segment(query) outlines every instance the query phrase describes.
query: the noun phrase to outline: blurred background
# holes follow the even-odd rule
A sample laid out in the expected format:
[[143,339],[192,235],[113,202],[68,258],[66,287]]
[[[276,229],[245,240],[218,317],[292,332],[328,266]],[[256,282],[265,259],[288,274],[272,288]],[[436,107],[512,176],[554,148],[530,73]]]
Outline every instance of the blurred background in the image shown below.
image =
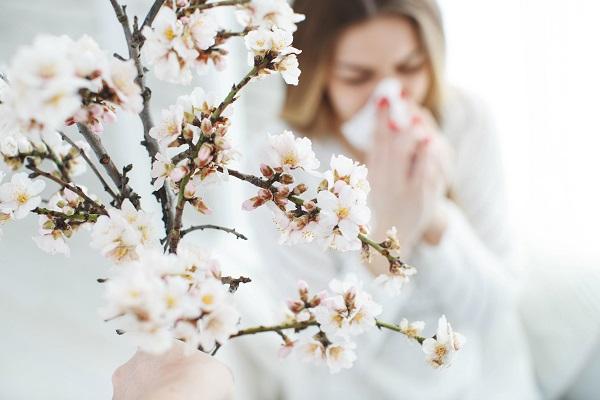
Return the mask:
[[[600,222],[600,189],[598,185],[600,136],[600,121],[597,110],[600,87],[600,23],[600,2],[593,0],[502,0],[440,0],[444,15],[448,41],[448,74],[451,82],[478,94],[491,108],[500,134],[513,226],[531,276],[531,299],[538,289],[548,292],[545,302],[524,300],[523,317],[530,320],[541,307],[554,309],[555,320],[545,326],[529,327],[532,338],[555,338],[558,344],[572,347],[572,360],[559,360],[543,354],[533,355],[543,361],[540,379],[548,379],[548,398],[594,399],[600,390],[579,393],[581,382],[600,377],[600,371],[586,368],[588,360],[600,357],[589,352],[599,338],[597,326],[583,321],[599,317],[600,294],[584,285],[588,275],[600,273],[600,250],[597,227]],[[32,218],[5,226],[0,251],[0,399],[107,399],[112,393],[110,378],[114,368],[129,358],[134,349],[125,336],[120,337],[97,316],[97,308],[102,304],[101,289],[94,279],[103,276],[105,261],[88,249],[85,232],[73,239],[71,258],[46,256],[30,240],[37,228],[37,220]],[[7,63],[20,45],[29,44],[37,33],[67,34],[75,38],[87,32],[106,50],[126,53],[121,30],[107,0],[1,0],[0,5],[0,66]],[[259,133],[274,122],[282,95],[282,82],[274,78],[253,84],[235,110],[234,133],[242,142],[252,133]],[[133,186],[143,193],[149,179],[149,163],[142,148],[138,146],[140,129],[138,119],[122,114],[117,125],[107,129],[106,140],[118,164],[135,163]],[[195,83],[222,94],[245,70],[245,52],[239,42],[233,44],[228,70],[216,80],[199,80]],[[151,82],[155,113],[191,88]],[[577,341],[563,344],[560,326],[584,326]],[[144,15],[151,0],[127,0],[129,15]],[[571,315],[564,306],[572,295],[583,299],[581,314]],[[223,223],[237,219],[224,205],[212,218]],[[215,197],[236,211],[239,207],[230,193],[215,193]],[[220,249],[219,235],[203,235],[202,240]],[[144,205],[158,211],[146,190]]]

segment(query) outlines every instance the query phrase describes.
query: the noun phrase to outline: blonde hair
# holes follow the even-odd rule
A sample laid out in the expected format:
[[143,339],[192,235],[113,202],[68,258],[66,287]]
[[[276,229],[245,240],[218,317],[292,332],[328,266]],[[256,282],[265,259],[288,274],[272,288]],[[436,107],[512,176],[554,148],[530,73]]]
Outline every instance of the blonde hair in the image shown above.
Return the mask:
[[335,45],[339,36],[346,28],[379,15],[397,15],[407,18],[414,24],[427,57],[431,78],[430,86],[423,105],[429,109],[437,120],[441,122],[444,91],[445,38],[440,10],[435,0],[296,0],[294,5],[295,11],[307,15],[307,20],[301,23],[296,33],[294,46],[302,49],[299,59],[302,72],[299,86],[288,86],[281,117],[293,128],[309,136],[330,133],[337,128],[333,110],[327,96],[325,87]]

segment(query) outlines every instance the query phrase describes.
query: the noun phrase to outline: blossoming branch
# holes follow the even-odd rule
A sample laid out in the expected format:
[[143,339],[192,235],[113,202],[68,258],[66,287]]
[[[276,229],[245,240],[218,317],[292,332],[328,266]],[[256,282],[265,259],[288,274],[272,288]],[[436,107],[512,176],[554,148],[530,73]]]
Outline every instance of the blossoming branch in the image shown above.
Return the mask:
[[[333,373],[352,366],[357,356],[355,338],[376,328],[398,332],[419,344],[433,367],[446,366],[465,341],[442,316],[433,337],[423,337],[424,323],[404,320],[396,324],[379,319],[384,310],[354,277],[331,281],[328,290],[313,294],[305,282],[299,282],[298,297],[287,302],[287,316],[278,325],[239,328],[244,318],[236,308],[234,294],[240,284],[251,282],[251,278],[225,276],[213,252],[196,246],[187,235],[199,230],[219,230],[247,240],[237,229],[210,224],[184,227],[185,207],[209,215],[213,206],[204,199],[216,184],[231,184],[230,177],[258,188],[257,194],[240,205],[247,212],[262,206],[270,207],[282,246],[314,241],[326,251],[360,251],[364,262],[370,262],[373,251],[389,261],[389,273],[375,279],[378,288],[396,294],[417,270],[401,261],[399,243],[393,227],[382,241],[369,237],[371,213],[366,203],[370,190],[367,167],[341,155],[333,155],[326,170],[322,172],[309,138],[299,138],[289,131],[266,137],[263,157],[255,175],[231,168],[242,151],[234,146],[230,133],[232,105],[251,81],[279,74],[287,84],[298,85],[300,50],[293,47],[293,34],[304,16],[295,13],[285,0],[155,0],[142,22],[135,16],[131,21],[124,7],[116,0],[109,0],[127,41],[128,57],[106,54],[91,37],[38,36],[31,45],[20,48],[0,81],[0,154],[13,175],[1,184],[5,174],[0,172],[0,224],[20,220],[34,213],[39,219],[39,233],[33,240],[43,252],[69,255],[69,238],[80,230],[91,230],[91,246],[112,264],[107,278],[98,279],[105,287],[106,306],[100,311],[106,320],[118,320],[120,334],[132,335],[146,351],[167,351],[174,338],[185,342],[190,349],[214,353],[231,338],[274,331],[282,339],[281,356],[294,351],[302,359],[326,364]],[[114,123],[122,111],[137,114],[142,124],[141,142],[152,161],[152,190],[161,207],[162,226],[157,217],[141,208],[140,196],[130,184],[128,173],[138,165],[117,166],[103,142],[105,125]],[[150,112],[151,91],[146,85],[146,73],[151,70],[158,79],[175,84],[190,84],[194,74],[217,73],[224,68],[228,54],[223,44],[236,39],[243,40],[247,49],[248,71],[221,100],[197,87],[162,111],[156,124]],[[96,195],[75,180],[90,169],[105,192]],[[236,28],[221,26],[215,12],[220,9],[233,10],[240,26]],[[315,176],[320,183],[310,185]]]

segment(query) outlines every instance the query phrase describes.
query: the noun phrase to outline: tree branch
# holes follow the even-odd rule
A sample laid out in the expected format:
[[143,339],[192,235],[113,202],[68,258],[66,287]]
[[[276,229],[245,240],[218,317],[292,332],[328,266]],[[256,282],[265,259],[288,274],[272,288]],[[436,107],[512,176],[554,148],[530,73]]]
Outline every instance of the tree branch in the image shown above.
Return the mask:
[[83,150],[78,146],[62,131],[58,131],[62,138],[64,140],[75,149],[77,150],[79,154],[86,162],[100,181],[103,186],[104,190],[112,197],[115,202],[118,202],[118,197],[108,184],[95,165]]
[[421,336],[411,335],[408,334],[401,329],[399,325],[394,324],[385,322],[377,319],[376,324],[377,328],[382,329],[386,329],[403,334],[408,337],[408,338],[413,339],[419,343],[420,344],[422,344],[426,338]]
[[[158,142],[149,135],[150,131],[154,125],[152,119],[150,107],[151,90],[145,86],[145,73],[140,57],[140,51],[144,42],[144,38],[137,26],[137,18],[134,19],[134,24],[133,31],[129,24],[129,20],[125,8],[119,4],[117,0],[110,0],[112,6],[118,20],[121,24],[127,44],[130,59],[134,62],[137,72],[136,82],[142,90],[143,102],[143,107],[139,115],[141,121],[143,126],[144,138],[141,144],[145,147],[152,163],[159,150]],[[165,186],[153,193],[161,205],[162,219],[165,226],[165,232],[168,235],[172,228],[174,218],[173,213],[173,193]],[[151,25],[165,0],[156,0],[153,4],[143,23],[142,27]]]
[[181,237],[185,236],[185,235],[194,231],[201,230],[209,229],[220,230],[232,234],[236,236],[236,238],[244,240],[249,240],[246,236],[236,231],[235,228],[228,228],[220,226],[209,224],[193,226],[181,231]]
[[230,339],[250,335],[261,333],[270,332],[274,332],[293,329],[295,331],[300,331],[312,326],[319,326],[318,322],[314,320],[308,320],[310,321],[285,323],[277,325],[269,326],[264,326],[262,325],[254,327],[244,329],[240,330],[236,333],[230,336]]
[[75,221],[80,223],[91,222],[96,222],[98,218],[101,214],[93,213],[75,212],[77,213],[67,215],[67,214],[57,211],[38,207],[31,211],[39,215],[44,215],[55,218],[62,218],[60,219]]
[[[389,250],[384,248],[378,243],[363,234],[358,235],[359,240],[372,248],[383,256],[386,257],[390,264],[390,270],[395,269],[399,269],[410,268],[407,264],[400,260],[401,259],[390,254]],[[275,191],[274,185],[274,181],[261,178],[253,175],[247,174],[231,169],[227,169],[228,174],[238,179],[249,183],[255,186],[273,191]],[[298,206],[302,206],[304,204],[304,200],[296,196],[291,195],[287,198]],[[217,171],[224,172],[226,171],[221,167],[217,167]]]
[[249,283],[252,281],[250,278],[244,277],[242,276],[238,278],[233,278],[228,276],[226,277],[222,277],[221,280],[222,284],[226,284],[229,285],[229,292],[232,293],[236,292],[239,287],[240,284],[244,283]]
[[29,163],[26,167],[32,171],[34,176],[32,177],[41,176],[53,181],[58,184],[62,187],[67,189],[81,197],[95,209],[93,210],[103,215],[108,215],[108,214],[104,206],[92,199],[78,186],[65,181],[45,171],[38,169],[33,163]]
[[155,0],[143,22],[141,28],[140,26],[140,31],[146,26],[151,26],[155,18],[163,4],[165,0]]
[[[310,321],[298,322],[293,322],[270,326],[263,326],[263,325],[240,330],[236,333],[230,336],[231,339],[243,336],[251,335],[268,332],[279,332],[292,329],[297,332],[308,328],[312,326],[321,326],[316,320],[308,320]],[[376,320],[376,327],[380,329],[387,329],[404,335],[411,339],[413,339],[420,344],[427,338],[420,336],[409,335],[396,324],[388,323],[380,320]]]

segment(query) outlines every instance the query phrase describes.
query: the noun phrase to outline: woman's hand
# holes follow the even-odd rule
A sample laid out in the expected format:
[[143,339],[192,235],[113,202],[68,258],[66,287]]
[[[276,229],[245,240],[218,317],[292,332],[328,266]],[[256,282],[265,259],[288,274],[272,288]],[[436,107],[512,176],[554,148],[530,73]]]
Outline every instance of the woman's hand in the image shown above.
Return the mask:
[[415,105],[411,105],[413,117],[411,127],[407,129],[400,129],[389,122],[389,110],[386,103],[382,101],[379,108],[379,122],[373,145],[367,157],[367,162],[372,190],[371,198],[376,220],[376,237],[382,237],[391,226],[396,226],[399,239],[404,249],[403,258],[408,255],[412,247],[423,238],[433,243],[439,240],[445,228],[445,218],[441,204],[448,186],[451,174],[451,152],[450,147],[440,133],[434,119],[429,112]]
[[185,355],[185,345],[176,340],[172,347],[167,353],[160,355],[152,355],[138,350],[134,356],[113,373],[113,400],[227,400],[233,398],[233,381],[232,376],[228,368],[213,357],[199,351],[194,352],[189,355]]

